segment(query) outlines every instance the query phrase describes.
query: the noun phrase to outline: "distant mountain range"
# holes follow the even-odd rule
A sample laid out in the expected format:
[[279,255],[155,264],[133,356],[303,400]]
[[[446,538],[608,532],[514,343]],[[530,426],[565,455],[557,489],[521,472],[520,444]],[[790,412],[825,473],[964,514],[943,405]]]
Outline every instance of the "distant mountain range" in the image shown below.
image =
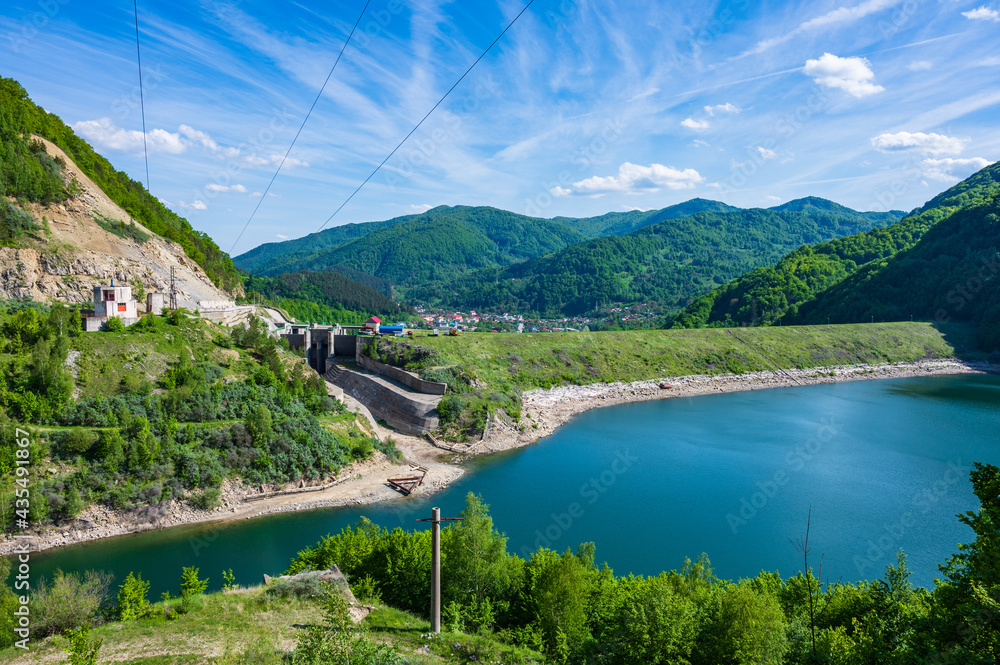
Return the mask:
[[611,213],[596,217],[540,219],[488,207],[442,206],[423,213],[383,221],[337,227],[296,240],[263,245],[233,259],[237,266],[252,273],[269,276],[305,270],[342,272],[362,281],[365,274],[394,283],[396,295],[404,295],[411,304],[422,303],[452,307],[492,307],[547,314],[577,314],[613,304],[652,303],[654,307],[674,311],[692,298],[752,268],[772,263],[795,247],[883,226],[901,218],[904,212],[861,213],[822,199],[808,198],[771,209],[740,209],[720,202],[697,199],[656,211]]

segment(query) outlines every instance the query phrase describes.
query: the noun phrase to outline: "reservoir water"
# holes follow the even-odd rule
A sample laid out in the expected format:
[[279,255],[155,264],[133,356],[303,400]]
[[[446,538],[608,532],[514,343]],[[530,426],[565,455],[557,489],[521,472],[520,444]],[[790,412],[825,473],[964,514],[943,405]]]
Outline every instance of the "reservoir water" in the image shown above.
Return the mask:
[[197,566],[217,589],[224,569],[233,568],[239,584],[259,583],[263,574],[279,574],[299,550],[365,516],[386,527],[425,528],[414,521],[438,504],[446,517],[459,515],[466,492],[479,493],[490,506],[496,527],[509,536],[509,550],[524,554],[542,545],[561,551],[585,541],[595,541],[598,561],[606,561],[619,574],[651,574],[680,567],[685,558],[707,553],[719,578],[736,579],[767,570],[791,577],[803,564],[790,541],[804,535],[810,506],[813,568],[823,554],[823,577],[833,582],[878,578],[904,548],[916,585],[932,586],[938,565],[973,535],[954,516],[979,507],[967,477],[973,461],[1000,464],[1000,376],[957,375],[925,378],[855,382],[673,399],[609,407],[585,412],[536,445],[475,461],[463,480],[430,498],[413,497],[378,505],[289,513],[218,525],[180,527],[59,548],[32,556],[32,576],[50,575],[53,570],[109,569],[119,582],[132,570],[152,582],[151,598],[166,590],[176,593],[182,566]]

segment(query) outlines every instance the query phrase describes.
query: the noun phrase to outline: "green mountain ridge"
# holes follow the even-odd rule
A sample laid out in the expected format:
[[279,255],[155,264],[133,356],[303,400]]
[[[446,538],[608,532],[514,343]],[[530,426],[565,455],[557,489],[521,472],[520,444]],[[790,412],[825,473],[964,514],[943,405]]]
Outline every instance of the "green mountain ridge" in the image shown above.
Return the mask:
[[773,261],[794,247],[855,232],[874,224],[857,212],[849,216],[828,214],[751,209],[725,213],[707,212],[646,226],[626,236],[606,236],[574,245],[549,256],[533,259],[500,272],[479,271],[443,288],[432,286],[410,290],[411,297],[456,307],[461,305],[574,316],[615,304],[645,303],[660,311],[677,310],[691,299],[738,274]]
[[[927,232],[962,208],[981,204],[1000,191],[1000,165],[994,163],[938,195],[903,219],[888,226],[810,246],[803,246],[788,254],[774,265],[759,268],[697,298],[672,321],[674,327],[694,327],[723,324],[754,325],[774,323],[779,320],[798,321],[799,308],[870,263],[879,265],[919,243]],[[850,316],[845,310],[841,320],[862,321],[852,308]],[[878,317],[888,315],[883,308]]]
[[[688,300],[746,270],[771,262],[792,248],[896,221],[904,212],[863,213],[814,197],[790,202],[771,210],[744,210],[716,201],[695,199],[659,210],[606,213],[598,217],[538,219],[488,207],[440,206],[419,215],[410,215],[380,222],[347,225],[295,240],[265,245],[233,259],[241,268],[267,276],[300,271],[337,271],[357,279],[366,274],[394,282],[409,301],[452,307],[492,307],[557,314],[580,314],[602,303],[658,302],[658,306],[676,310]],[[742,232],[748,235],[749,246],[729,247]],[[764,225],[762,234],[745,227],[756,223]],[[393,289],[378,289],[391,296]]]

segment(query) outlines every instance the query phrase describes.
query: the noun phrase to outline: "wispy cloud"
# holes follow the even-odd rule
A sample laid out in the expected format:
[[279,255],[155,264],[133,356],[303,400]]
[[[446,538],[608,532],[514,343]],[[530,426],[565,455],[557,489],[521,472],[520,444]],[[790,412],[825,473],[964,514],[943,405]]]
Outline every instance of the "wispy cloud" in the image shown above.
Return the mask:
[[841,7],[800,23],[796,28],[781,36],[763,40],[743,54],[745,55],[761,53],[788,41],[805,32],[838,24],[843,24],[856,21],[875,13],[893,7],[904,0],[868,0],[857,5],[849,7]]
[[178,204],[180,207],[185,208],[202,211],[207,210],[208,206],[201,200],[195,200],[190,203],[183,201],[179,201]]
[[830,88],[841,89],[857,99],[884,91],[885,88],[872,82],[875,76],[867,59],[858,57],[840,57],[827,52],[821,58],[807,60],[804,70],[805,74],[814,78],[817,84]]
[[744,110],[730,103],[725,103],[712,106],[708,105],[703,107],[706,113],[713,117],[717,113],[737,114],[742,112]]

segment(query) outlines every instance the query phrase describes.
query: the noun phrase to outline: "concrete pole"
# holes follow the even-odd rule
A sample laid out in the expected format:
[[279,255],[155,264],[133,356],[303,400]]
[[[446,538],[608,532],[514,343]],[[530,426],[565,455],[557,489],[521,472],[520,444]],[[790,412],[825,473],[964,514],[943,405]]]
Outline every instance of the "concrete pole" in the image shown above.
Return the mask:
[[440,572],[440,508],[434,507],[432,511],[432,560],[431,583],[431,620],[433,633],[441,633],[441,595]]

